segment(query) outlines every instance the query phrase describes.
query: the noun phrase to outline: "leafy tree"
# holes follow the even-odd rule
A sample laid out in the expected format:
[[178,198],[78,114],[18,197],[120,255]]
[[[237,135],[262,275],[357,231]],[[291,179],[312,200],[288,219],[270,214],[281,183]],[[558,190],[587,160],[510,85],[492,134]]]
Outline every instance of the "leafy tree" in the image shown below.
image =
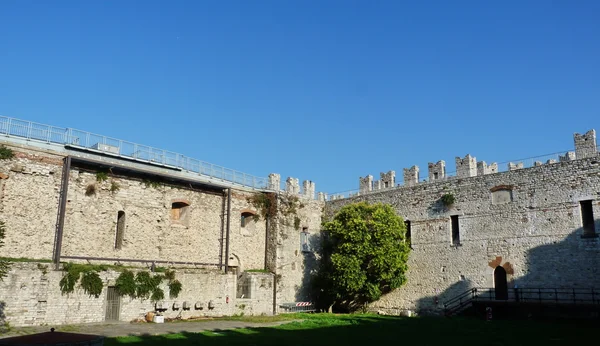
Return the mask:
[[[5,260],[0,260],[0,280],[1,280],[7,275],[9,270],[10,270],[10,262]],[[0,221],[0,247],[4,246],[4,242],[3,240],[5,236],[5,223],[2,221]]]
[[368,303],[379,299],[381,295],[399,287],[406,281],[407,261],[410,249],[405,240],[406,229],[402,218],[396,215],[391,206],[382,204],[370,205],[363,202],[348,205],[341,208],[332,221],[324,223],[323,228],[324,238],[319,270],[313,281],[314,285],[315,301],[321,308],[328,307],[343,311],[352,311],[366,307]]

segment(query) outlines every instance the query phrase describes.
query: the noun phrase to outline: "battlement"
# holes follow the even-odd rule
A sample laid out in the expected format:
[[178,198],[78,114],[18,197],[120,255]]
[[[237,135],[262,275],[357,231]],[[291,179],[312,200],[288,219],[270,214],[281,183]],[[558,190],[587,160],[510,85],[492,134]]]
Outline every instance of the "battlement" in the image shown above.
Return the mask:
[[[282,190],[286,193],[313,200],[315,199],[316,190],[316,186],[314,182],[309,180],[304,180],[302,184],[302,190],[300,189],[299,178],[287,177],[285,184],[285,189]],[[278,192],[282,191],[281,186],[281,178],[280,174],[275,173],[271,173],[268,177],[268,189],[273,191]],[[321,201],[325,201],[327,198],[327,194],[319,191],[317,200]]]
[[473,157],[469,154],[467,154],[464,159],[457,157],[455,158],[456,166],[456,171],[457,177],[471,177],[477,175],[477,162],[475,157]]
[[[537,167],[546,164],[553,164],[598,156],[598,149],[596,141],[596,134],[595,130],[591,130],[582,135],[575,132],[574,137],[575,151],[545,155],[544,160],[532,160],[539,157],[529,159],[527,164],[521,160],[518,162],[506,162],[503,171],[513,171],[531,167]],[[499,173],[501,172],[499,164],[495,162],[488,164],[484,161],[477,161],[476,157],[467,154],[464,158],[459,157],[455,157],[456,169],[454,176],[448,175],[446,171],[446,163],[443,159],[435,163],[428,163],[428,174],[427,179],[423,179],[423,183],[427,183],[456,178],[466,178]],[[346,195],[342,194],[336,194],[331,196],[330,200],[332,200],[380,191],[388,188],[399,187],[401,184],[395,185],[395,171],[390,171],[387,173],[381,173],[379,181],[374,181],[372,175],[359,178],[359,190],[356,192],[348,192]],[[421,183],[419,175],[420,171],[418,166],[415,165],[411,167],[403,169],[403,186],[413,186]]]
[[596,131],[593,129],[584,134],[574,133],[574,142],[576,153],[576,158],[579,159],[591,157],[598,155],[597,154]]
[[446,172],[445,161],[441,160],[436,163],[428,163],[429,177],[429,181],[441,180],[446,178]]

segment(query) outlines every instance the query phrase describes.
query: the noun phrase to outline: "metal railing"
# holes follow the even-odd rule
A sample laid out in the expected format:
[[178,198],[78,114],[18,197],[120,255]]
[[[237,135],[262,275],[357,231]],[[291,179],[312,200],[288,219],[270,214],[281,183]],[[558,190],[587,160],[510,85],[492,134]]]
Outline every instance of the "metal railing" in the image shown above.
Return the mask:
[[468,307],[474,302],[483,302],[488,301],[522,303],[557,304],[600,304],[600,291],[593,288],[512,288],[499,294],[499,296],[494,288],[473,288],[460,294],[444,303],[445,315],[452,315],[460,312]]
[[254,176],[238,171],[188,157],[181,154],[131,142],[70,128],[62,128],[8,117],[0,116],[0,135],[23,138],[30,140],[65,145],[103,153],[149,163],[178,168],[188,172],[199,174],[203,176],[258,189],[267,189],[268,178]]

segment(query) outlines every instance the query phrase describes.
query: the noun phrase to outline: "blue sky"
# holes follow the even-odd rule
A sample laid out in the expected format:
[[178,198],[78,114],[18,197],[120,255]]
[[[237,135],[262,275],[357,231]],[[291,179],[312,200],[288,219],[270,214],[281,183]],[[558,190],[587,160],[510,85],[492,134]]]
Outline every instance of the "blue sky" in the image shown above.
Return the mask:
[[271,172],[315,181],[318,191],[336,192],[358,188],[358,177],[394,169],[401,181],[402,169],[417,164],[425,176],[428,163],[444,159],[452,171],[455,157],[471,154],[482,160],[499,162],[573,148],[572,133],[600,127],[600,1],[279,1],[46,1],[4,0],[0,2],[0,115],[84,130],[166,149],[258,176],[266,176]]

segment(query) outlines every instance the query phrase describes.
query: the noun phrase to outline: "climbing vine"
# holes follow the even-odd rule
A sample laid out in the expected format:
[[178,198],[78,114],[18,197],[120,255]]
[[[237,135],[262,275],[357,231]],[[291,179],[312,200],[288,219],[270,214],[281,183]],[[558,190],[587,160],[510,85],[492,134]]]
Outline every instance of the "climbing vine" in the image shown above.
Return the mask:
[[277,195],[273,193],[257,193],[247,198],[248,202],[257,210],[258,210],[258,214],[254,215],[255,221],[257,221],[261,218],[265,220],[268,218],[273,217],[277,214]]
[[[281,195],[278,202],[277,194],[271,193],[257,193],[247,198],[248,202],[256,209],[258,210],[258,214],[254,216],[256,221],[257,221],[261,218],[265,220],[270,217],[277,215],[278,211],[285,217],[294,215],[297,220],[297,210],[304,207],[297,196],[285,195]],[[299,220],[298,224],[297,229],[299,226]],[[296,220],[294,220],[295,224]]]
[[101,271],[106,271],[109,267],[102,265],[86,265],[71,263],[67,263],[62,267],[66,272],[65,274],[59,283],[62,293],[66,294],[74,292],[77,283],[80,282],[80,286],[85,292],[91,296],[99,297],[103,288],[103,283],[98,273]]
[[170,298],[176,298],[182,289],[182,285],[179,281],[175,279],[175,271],[171,270],[166,270],[164,274],[151,275],[149,272],[141,271],[136,274],[128,270],[124,270],[116,280],[115,286],[120,296],[129,296],[133,298],[149,299],[152,301],[158,301],[164,299],[165,295],[163,289],[159,287],[165,278],[168,282],[169,294]]

